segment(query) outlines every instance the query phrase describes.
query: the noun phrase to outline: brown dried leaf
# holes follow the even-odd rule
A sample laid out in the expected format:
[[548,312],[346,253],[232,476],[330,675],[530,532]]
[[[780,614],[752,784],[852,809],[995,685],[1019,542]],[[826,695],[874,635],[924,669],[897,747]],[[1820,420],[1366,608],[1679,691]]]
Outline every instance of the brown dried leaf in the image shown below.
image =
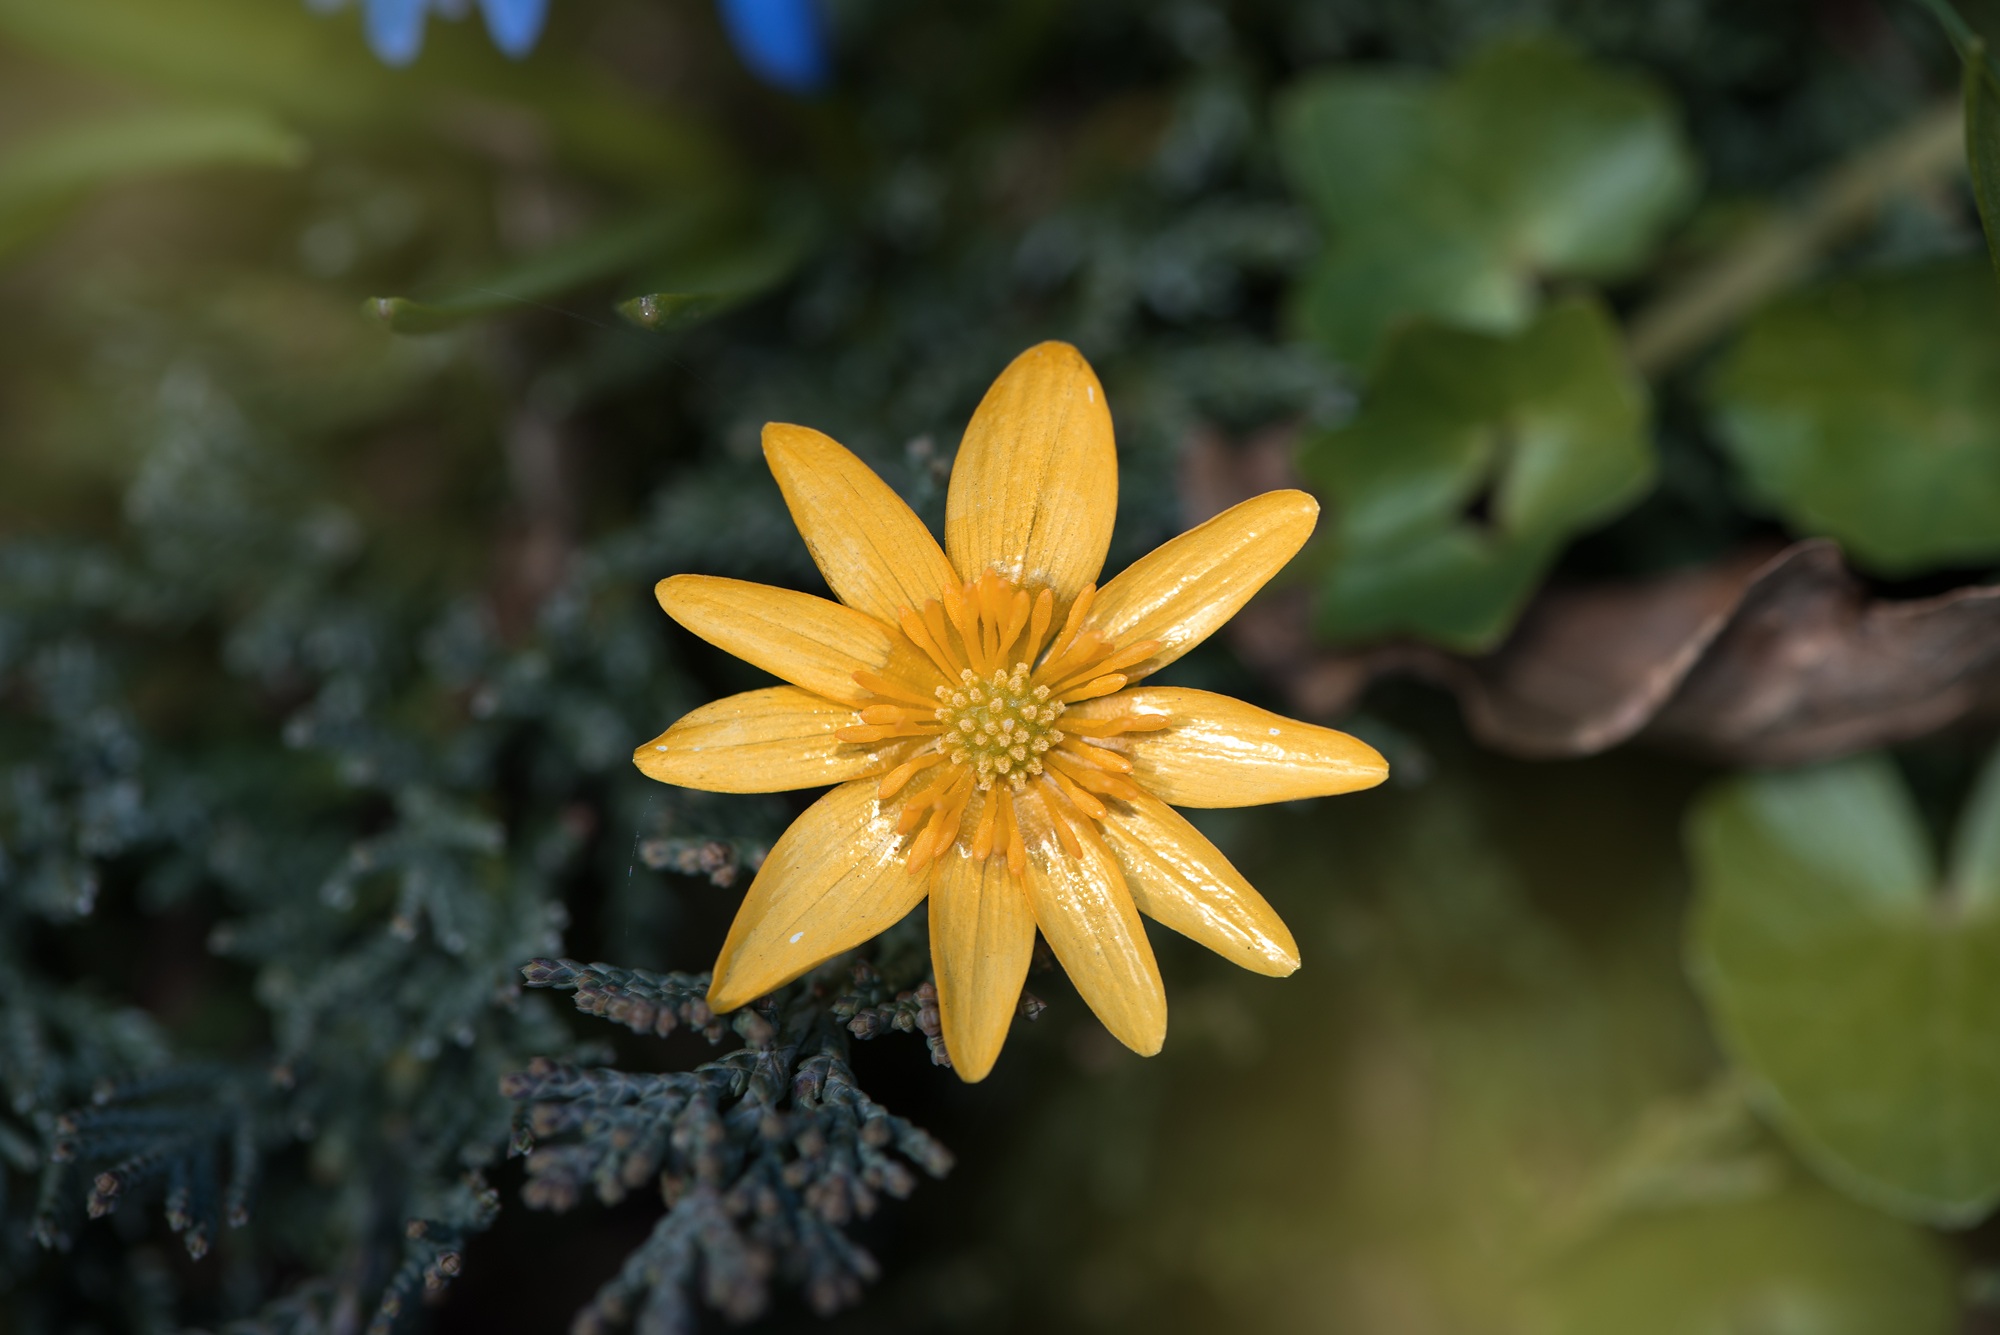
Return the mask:
[[[1316,718],[1343,713],[1378,678],[1403,675],[1433,681],[1456,694],[1471,732],[1484,745],[1519,756],[1549,758],[1591,754],[1636,738],[1733,764],[1795,765],[1907,740],[1965,721],[2000,714],[2000,587],[1975,586],[1916,601],[1876,599],[1847,571],[1836,543],[1815,539],[1787,547],[1748,550],[1707,566],[1642,581],[1541,590],[1507,640],[1494,652],[1473,659],[1412,642],[1344,652],[1321,649],[1310,638],[1305,594],[1295,591],[1259,600],[1231,623],[1232,642],[1241,656],[1280,685],[1297,711]],[[1199,518],[1259,489],[1285,484],[1290,433],[1270,433],[1236,450],[1212,435],[1190,442],[1181,481],[1189,518]]]

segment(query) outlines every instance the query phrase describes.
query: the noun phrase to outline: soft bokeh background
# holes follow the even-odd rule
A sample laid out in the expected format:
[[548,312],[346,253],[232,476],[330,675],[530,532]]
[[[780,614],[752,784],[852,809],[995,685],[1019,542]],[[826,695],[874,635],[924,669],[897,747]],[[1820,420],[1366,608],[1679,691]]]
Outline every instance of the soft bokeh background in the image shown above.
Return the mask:
[[[2000,784],[1980,780],[2000,692],[2000,302],[1977,208],[2000,184],[2000,86],[1968,39],[2000,16],[1879,0],[1383,0],[732,3],[554,0],[537,36],[529,4],[308,6],[287,0],[0,0],[0,1295],[0,1332],[687,1329],[1255,1331],[1393,1335],[1933,1335],[2000,1328],[1990,1211],[2000,1186]],[[667,1037],[627,1032],[520,984],[533,958],[699,973],[711,960],[752,866],[803,800],[667,791],[630,769],[632,747],[755,673],[675,629],[651,602],[654,581],[687,570],[823,589],[757,453],[764,421],[811,423],[856,449],[936,525],[958,433],[990,378],[1041,338],[1075,341],[1107,386],[1123,465],[1113,569],[1244,493],[1302,479],[1327,501],[1321,537],[1244,626],[1176,666],[1173,678],[1348,726],[1390,756],[1390,785],[1342,799],[1198,817],[1296,930],[1306,967],[1275,982],[1155,931],[1173,1017],[1160,1058],[1125,1053],[1050,969],[991,1079],[969,1088],[930,1061],[921,1030],[922,918],[883,943],[859,984],[841,963],[787,1000],[870,1097],[951,1148],[945,1177],[899,1123],[894,1170],[817,1159],[811,1202],[756,1165],[808,1160],[807,1129],[864,1158],[852,1126],[777,1089],[720,1096],[715,1169],[679,1104],[541,1130],[548,1177],[530,1180],[506,1077],[542,1056],[645,1076],[714,1060],[699,1015]],[[654,1188],[672,1200],[705,1172],[742,1189],[698,1229]],[[700,984],[648,975],[632,985],[670,1011]],[[880,1038],[844,1049],[853,1006],[879,1006]]]

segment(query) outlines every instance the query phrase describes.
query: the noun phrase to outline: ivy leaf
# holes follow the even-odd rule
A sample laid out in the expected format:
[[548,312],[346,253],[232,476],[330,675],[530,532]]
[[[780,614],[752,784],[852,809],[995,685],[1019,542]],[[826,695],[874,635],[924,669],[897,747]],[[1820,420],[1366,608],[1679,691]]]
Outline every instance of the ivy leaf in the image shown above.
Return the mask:
[[290,168],[300,165],[308,154],[304,140],[267,115],[248,109],[151,109],[62,127],[10,145],[0,162],[0,255],[29,241],[90,189],[118,181],[186,169],[219,166]]
[[1983,224],[1996,275],[2000,277],[2000,81],[1996,81],[1993,63],[1984,42],[1976,37],[1968,43],[1963,64],[1966,146],[1969,171],[1977,208]]
[[1721,785],[1699,802],[1689,837],[1698,890],[1690,968],[1726,1047],[1751,1082],[1752,1095],[1798,1150],[1830,1180],[1871,1204],[1920,1221],[1947,1226],[1972,1224],[2000,1199],[2000,989],[2000,756],[1986,770],[1962,818],[1948,876],[1940,884],[1920,817],[1889,762],[1873,756],[1808,770],[1743,777]]
[[1852,1204],[1824,1190],[1794,1189],[1750,1200],[1647,1213],[1628,1219],[1563,1261],[1541,1288],[1531,1328],[1539,1335],[1685,1335],[1689,1332],[1808,1330],[1815,1335],[1950,1335],[1960,1328],[1955,1270],[1937,1242],[1908,1225]]
[[1317,627],[1332,639],[1352,641],[1409,631],[1463,650],[1483,650],[1502,636],[1566,538],[1580,529],[1610,516],[1643,494],[1653,475],[1645,390],[1623,361],[1615,326],[1596,302],[1576,298],[1551,307],[1525,332],[1509,338],[1420,324],[1393,338],[1354,422],[1305,442],[1300,468],[1331,504],[1331,539],[1318,602]]
[[1643,260],[1692,193],[1697,173],[1668,98],[1644,78],[1606,70],[1547,40],[1514,40],[1488,47],[1452,77],[1340,73],[1317,76],[1291,89],[1279,107],[1279,142],[1290,176],[1327,224],[1328,246],[1297,296],[1297,315],[1306,332],[1349,361],[1367,361],[1393,326],[1416,314],[1493,332],[1518,329],[1534,317],[1539,279],[1555,276],[1613,279]]
[[1724,444],[1756,498],[1801,532],[1840,539],[1858,562],[1887,575],[1904,575],[1943,565],[1977,564],[2000,556],[2000,337],[2000,306],[1977,261],[1957,261],[1846,279],[1782,300],[1758,314],[1726,357],[1708,387]]

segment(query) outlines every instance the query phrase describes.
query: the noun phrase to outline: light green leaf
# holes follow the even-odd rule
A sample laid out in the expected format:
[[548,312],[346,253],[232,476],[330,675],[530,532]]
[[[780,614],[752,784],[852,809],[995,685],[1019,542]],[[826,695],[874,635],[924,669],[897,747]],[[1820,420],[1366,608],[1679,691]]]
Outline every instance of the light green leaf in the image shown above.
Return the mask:
[[1504,337],[1426,326],[1414,326],[1390,342],[1354,423],[1306,441],[1300,466],[1329,503],[1327,566],[1319,589],[1318,626],[1331,639],[1358,640],[1409,631],[1468,651],[1488,647],[1503,634],[1567,537],[1618,512],[1644,492],[1653,475],[1645,389],[1625,365],[1615,327],[1596,303],[1578,298],[1553,306],[1520,336]]
[[1941,1246],[1920,1230],[1817,1190],[1797,1189],[1747,1201],[1679,1209],[1631,1217],[1564,1261],[1541,1285],[1526,1329],[1533,1335],[1723,1335],[1735,1332],[1795,1332],[1812,1335],[1950,1335],[1960,1328],[1954,1268]]
[[1312,77],[1286,94],[1278,111],[1279,144],[1292,179],[1327,223],[1327,249],[1297,296],[1297,314],[1306,332],[1349,361],[1367,361],[1398,322],[1420,315],[1487,331],[1518,330],[1538,309],[1537,283],[1548,276],[1615,277],[1641,262],[1691,195],[1697,174],[1670,102],[1648,80],[1596,66],[1567,48],[1544,40],[1513,40],[1489,47],[1449,79],[1406,74],[1336,73]]
[[364,308],[398,333],[437,332],[472,319],[543,303],[586,285],[657,264],[679,249],[697,246],[717,223],[713,211],[695,207],[673,206],[647,211],[558,246],[484,278],[459,284],[456,288],[434,298],[379,297],[369,299]]
[[213,166],[294,167],[304,161],[308,149],[301,138],[265,114],[243,109],[156,109],[60,127],[8,145],[0,155],[0,255],[30,239],[90,189],[128,178]]
[[552,148],[564,158],[655,193],[734,184],[734,168],[724,147],[691,116],[621,89],[591,66],[547,51],[528,63],[507,60],[479,35],[452,24],[433,26],[420,70],[389,70],[370,54],[352,17],[316,15],[290,0],[0,0],[0,38],[62,63],[202,98],[255,105],[313,130],[440,136],[516,154],[540,155]]
[[2000,275],[2000,80],[1996,80],[1991,55],[1982,39],[1972,39],[1965,53],[1963,77],[1967,160],[1975,199],[1985,232],[1996,275]]
[[2000,757],[1986,771],[1965,813],[1949,876],[1940,884],[1919,816],[1887,760],[1864,758],[1803,771],[1736,778],[1702,799],[1690,824],[1690,845],[1699,894],[1692,926],[1691,970],[1728,1051],[1751,1081],[1752,1095],[1803,1155],[1833,1181],[1864,1200],[1914,1219],[1947,1226],[1974,1223],[2000,1201]]
[[1943,565],[1982,563],[2000,556],[2000,304],[1978,261],[1956,261],[1845,279],[1784,300],[1758,314],[1726,357],[1708,386],[1723,442],[1755,497],[1801,532],[1838,538],[1859,562],[1889,575],[1909,574]]

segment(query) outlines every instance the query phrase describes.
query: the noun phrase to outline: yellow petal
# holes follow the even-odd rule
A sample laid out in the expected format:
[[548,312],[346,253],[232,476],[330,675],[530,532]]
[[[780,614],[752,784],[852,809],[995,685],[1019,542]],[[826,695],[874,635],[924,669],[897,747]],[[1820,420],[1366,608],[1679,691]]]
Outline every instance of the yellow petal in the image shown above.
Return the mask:
[[1112,422],[1101,385],[1083,355],[1067,343],[1045,342],[1017,356],[988,390],[969,423],[958,450],[947,495],[946,542],[951,561],[963,578],[971,581],[990,568],[1024,584],[1049,586],[1064,606],[1100,574],[1111,535],[1117,500],[1117,469]]
[[850,607],[893,626],[902,607],[919,608],[954,578],[949,562],[926,527],[893,490],[855,455],[822,433],[800,426],[771,422],[763,431],[765,456],[811,554],[835,594]]
[[901,637],[871,617],[840,604],[808,594],[739,580],[697,575],[679,575],[660,581],[655,592],[662,607],[675,621],[708,642],[792,684],[832,700],[862,704],[873,697],[853,680],[856,670],[877,673],[918,684],[925,695],[938,673]]
[[1304,544],[1315,526],[1319,504],[1303,491],[1280,490],[1253,497],[1161,545],[1109,582],[1097,595],[1087,624],[1120,643],[1151,639],[1161,641],[1161,650],[1136,666],[1123,669],[1130,678],[1148,674],[1182,656],[1227,622]]
[[[997,1059],[1018,1006],[1033,951],[1035,921],[1022,885],[1009,876],[1005,858],[975,859],[962,844],[942,855],[930,893],[931,950],[944,1040],[955,1070],[968,1083],[984,1079]],[[967,826],[976,824],[977,812],[967,812]]]
[[1034,803],[1021,803],[1023,832],[1028,844],[1026,884],[1034,917],[1051,949],[1088,1006],[1116,1039],[1142,1055],[1155,1055],[1163,1045],[1167,1016],[1164,987],[1142,922],[1117,865],[1095,838],[1083,839],[1081,859],[1067,854]]
[[745,896],[717,961],[707,1001],[718,1013],[733,1010],[794,979],[820,963],[881,933],[905,916],[924,898],[929,878],[906,872],[895,823],[900,801],[880,802],[873,781],[844,784],[828,793],[797,819],[775,844]]
[[1140,912],[1245,968],[1264,975],[1280,977],[1294,972],[1300,963],[1296,942],[1281,918],[1211,842],[1169,806],[1149,796],[1111,806],[1101,825],[1108,845],[1120,863],[1129,890]]
[[779,686],[726,697],[692,711],[664,733],[634,751],[634,763],[649,777],[665,783],[715,792],[760,793],[823,786],[885,773],[910,745],[907,741],[874,746],[843,743],[834,736],[836,730],[857,725],[856,710],[791,686]]
[[1133,762],[1132,780],[1171,805],[1201,808],[1248,806],[1355,791],[1375,786],[1387,778],[1388,764],[1373,747],[1345,733],[1288,719],[1224,695],[1186,688],[1141,686],[1074,707],[1082,717],[1114,717],[1125,714],[1156,715],[1169,719],[1167,728],[1109,739],[1109,743]]

